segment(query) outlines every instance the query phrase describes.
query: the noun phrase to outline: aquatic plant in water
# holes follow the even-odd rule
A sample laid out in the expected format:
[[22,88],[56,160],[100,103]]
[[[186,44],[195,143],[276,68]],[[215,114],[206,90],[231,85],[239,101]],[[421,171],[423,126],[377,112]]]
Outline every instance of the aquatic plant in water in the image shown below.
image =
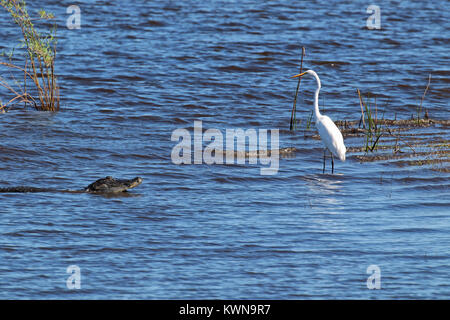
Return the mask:
[[[4,8],[10,15],[15,23],[20,27],[23,36],[22,45],[26,49],[24,66],[22,67],[12,62],[11,55],[9,57],[8,62],[0,62],[0,64],[15,71],[23,72],[23,85],[19,83],[11,72],[15,85],[14,87],[2,77],[0,77],[0,85],[6,88],[13,96],[6,104],[0,103],[0,110],[4,111],[8,105],[12,105],[18,103],[31,104],[36,110],[43,111],[58,111],[60,104],[59,88],[54,71],[56,52],[56,22],[46,35],[40,33],[35,26],[35,22],[42,20],[49,20],[54,19],[54,15],[43,10],[39,10],[37,18],[31,18],[27,10],[26,3],[24,0],[0,0],[0,6]],[[27,80],[31,80],[33,87],[27,87]]]
[[[362,113],[361,117],[365,131],[365,152],[371,151],[372,152],[377,149],[377,145],[382,135],[382,130],[381,125],[379,125],[377,108],[375,102],[375,118],[372,113],[373,111],[370,107],[369,102],[365,102],[362,98],[359,89],[357,89],[358,94],[361,108],[361,113]],[[366,100],[369,101],[369,93]]]

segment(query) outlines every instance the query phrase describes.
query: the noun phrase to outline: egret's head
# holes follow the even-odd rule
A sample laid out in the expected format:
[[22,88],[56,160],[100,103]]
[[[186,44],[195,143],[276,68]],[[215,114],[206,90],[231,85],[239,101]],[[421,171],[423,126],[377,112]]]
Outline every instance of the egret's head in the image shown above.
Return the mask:
[[315,71],[311,70],[308,70],[304,72],[294,76],[291,78],[302,77],[304,75],[308,74],[314,77],[316,80],[318,88],[317,90],[320,90],[321,86],[321,84],[320,79]]
[[291,78],[301,77],[306,74],[309,74],[317,78],[318,77],[315,71],[311,70],[308,70],[304,72],[293,76]]

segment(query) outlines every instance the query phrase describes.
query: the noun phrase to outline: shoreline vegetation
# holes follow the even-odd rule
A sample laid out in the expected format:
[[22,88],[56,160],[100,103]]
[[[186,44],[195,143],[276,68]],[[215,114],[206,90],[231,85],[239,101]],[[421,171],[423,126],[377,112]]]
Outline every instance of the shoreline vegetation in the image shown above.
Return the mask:
[[[8,111],[14,105],[23,103],[25,108],[28,104],[38,111],[58,111],[60,107],[60,101],[59,88],[54,70],[56,54],[56,23],[52,23],[54,24],[46,34],[39,33],[36,24],[40,21],[54,20],[54,15],[41,9],[37,14],[37,16],[32,18],[28,13],[25,0],[0,0],[0,6],[8,12],[13,20],[20,28],[22,33],[21,48],[25,48],[23,66],[18,65],[19,62],[13,62],[12,57],[14,50],[8,54],[2,54],[3,57],[8,56],[8,62],[0,61],[0,66],[4,66],[9,72],[12,81],[7,81],[4,77],[0,76],[0,85],[5,88],[11,93],[12,97],[6,103],[0,102],[0,112]],[[21,83],[17,79],[16,74],[21,73]]]

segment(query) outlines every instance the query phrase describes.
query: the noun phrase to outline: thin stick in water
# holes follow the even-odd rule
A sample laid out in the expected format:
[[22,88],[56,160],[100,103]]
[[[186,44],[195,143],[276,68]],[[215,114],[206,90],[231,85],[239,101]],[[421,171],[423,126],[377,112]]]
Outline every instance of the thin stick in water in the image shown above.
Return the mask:
[[[291,114],[290,126],[290,130],[292,131],[294,127],[296,110],[296,103],[299,89],[301,80],[301,77],[299,77],[295,95],[294,99],[293,106]],[[305,55],[305,49],[306,48],[302,47],[302,54],[301,59],[300,72],[298,73],[302,73],[302,71],[303,59]]]
[[[428,91],[431,80],[431,74],[429,74],[429,76],[428,83],[421,99],[420,107],[419,111],[419,115],[421,113],[422,111],[422,107],[423,101],[427,92]],[[418,118],[419,116],[418,114]]]

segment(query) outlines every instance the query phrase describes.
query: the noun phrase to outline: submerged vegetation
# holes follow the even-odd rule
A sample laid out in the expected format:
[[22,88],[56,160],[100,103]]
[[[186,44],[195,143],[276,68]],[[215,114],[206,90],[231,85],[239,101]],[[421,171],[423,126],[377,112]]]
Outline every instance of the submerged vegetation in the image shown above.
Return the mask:
[[[366,152],[367,144],[361,145],[361,137],[366,141],[367,137],[367,128],[362,127],[362,120],[357,120],[352,121],[344,120],[335,121],[343,135],[347,146],[347,151],[348,157],[363,163],[380,161],[398,166],[414,166],[427,167],[432,170],[443,172],[450,172],[450,141],[448,135],[450,124],[450,120],[439,120],[430,118],[428,119],[421,119],[419,123],[414,119],[401,120],[385,119],[373,119],[373,125],[378,128],[378,135],[382,137],[377,143],[373,151]],[[320,136],[316,133],[308,132],[305,128],[305,138],[319,140]],[[296,150],[291,150],[291,154],[295,154]]]
[[[0,76],[0,86],[4,87],[12,96],[6,103],[0,102],[0,109],[4,112],[16,104],[23,103],[25,107],[29,104],[39,111],[58,111],[60,106],[59,88],[54,70],[55,70],[56,44],[56,24],[55,22],[46,35],[40,33],[36,28],[35,23],[41,20],[45,21],[54,19],[54,15],[43,10],[40,10],[35,18],[30,17],[24,0],[0,0],[0,5],[9,13],[13,20],[21,29],[23,40],[20,40],[25,51],[24,56],[23,66],[19,66],[17,62],[13,62],[12,53],[8,55],[8,61],[1,61],[0,65],[4,66],[8,70],[12,80],[8,82],[4,77]],[[16,77],[17,73],[22,74],[23,78],[20,83]]]

